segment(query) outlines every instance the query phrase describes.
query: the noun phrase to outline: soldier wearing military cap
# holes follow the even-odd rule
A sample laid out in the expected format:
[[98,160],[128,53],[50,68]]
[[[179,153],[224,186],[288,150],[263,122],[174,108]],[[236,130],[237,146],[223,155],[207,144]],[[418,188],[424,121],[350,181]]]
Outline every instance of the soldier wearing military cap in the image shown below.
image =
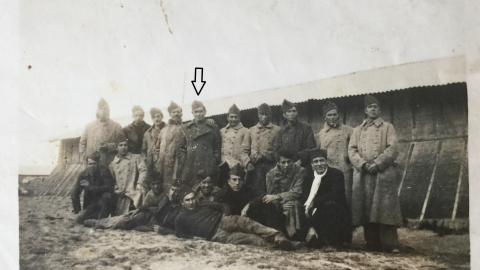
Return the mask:
[[227,162],[230,168],[234,167],[235,165],[239,164],[243,165],[240,160],[240,156],[242,152],[242,144],[245,134],[249,130],[242,125],[240,115],[240,111],[234,103],[230,108],[227,114],[227,119],[228,123],[226,127],[222,128],[220,131],[222,139],[222,162]]
[[221,136],[217,125],[205,120],[206,109],[202,102],[198,101],[194,101],[192,104],[192,113],[194,117],[194,120],[183,125],[184,132],[179,140],[178,151],[179,161],[182,165],[183,173],[181,177],[192,184],[193,184],[196,172],[200,170],[205,170],[206,172],[212,179],[215,184],[217,183],[218,173],[218,166],[221,162]]
[[326,149],[328,153],[328,157],[327,161],[329,167],[337,168],[343,172],[345,183],[345,193],[348,205],[351,206],[352,178],[352,172],[353,174],[351,163],[348,156],[348,145],[353,132],[353,128],[347,125],[344,125],[341,121],[338,109],[335,103],[328,101],[323,107],[323,115],[325,119],[325,123],[323,128],[316,136],[318,148]]
[[153,124],[145,133],[143,137],[142,150],[142,156],[144,157],[146,165],[149,170],[149,174],[153,174],[154,166],[157,161],[159,157],[159,149],[156,147],[160,132],[166,125],[163,121],[163,115],[162,111],[158,108],[150,108],[150,113]]
[[352,222],[354,226],[364,226],[364,236],[368,248],[373,250],[391,252],[398,252],[398,242],[397,227],[402,225],[402,217],[398,195],[398,187],[396,179],[395,161],[398,155],[398,139],[394,128],[392,124],[383,120],[380,116],[381,112],[380,102],[373,95],[366,95],[364,111],[367,117],[362,124],[355,128],[349,144],[349,157],[354,167],[352,197]]

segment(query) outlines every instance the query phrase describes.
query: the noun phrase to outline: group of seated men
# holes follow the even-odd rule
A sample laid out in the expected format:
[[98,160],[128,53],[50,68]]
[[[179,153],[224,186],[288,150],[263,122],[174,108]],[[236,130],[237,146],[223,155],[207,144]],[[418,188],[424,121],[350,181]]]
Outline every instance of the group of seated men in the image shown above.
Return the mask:
[[[368,248],[395,253],[397,244],[396,227],[402,222],[396,222],[396,210],[386,213],[376,201],[379,196],[393,194],[396,190],[375,194],[375,184],[371,191],[372,180],[380,178],[393,161],[396,153],[389,153],[389,160],[380,152],[381,158],[364,156],[366,144],[378,137],[373,129],[373,135],[365,133],[372,123],[377,132],[383,121],[380,117],[379,101],[368,95],[365,100],[365,113],[368,117],[357,130],[364,135],[344,131],[341,126],[335,104],[329,102],[324,106],[325,126],[316,143],[311,126],[298,120],[296,105],[285,100],[281,107],[287,124],[279,127],[271,123],[271,108],[265,103],[258,107],[258,124],[248,129],[241,125],[239,109],[233,104],[227,115],[228,125],[220,131],[213,120],[205,118],[206,108],[201,102],[195,101],[192,105],[193,122],[182,123],[182,109],[173,102],[168,108],[171,120],[164,124],[162,112],[155,107],[150,111],[154,125],[150,126],[143,121],[144,113],[140,106],[132,108],[134,122],[123,129],[109,118],[109,106],[103,99],[98,103],[97,119],[86,127],[80,142],[80,150],[87,167],[79,176],[71,194],[76,221],[88,227],[148,231],[154,230],[161,234],[172,234],[184,238],[200,237],[215,242],[264,246],[276,246],[284,250],[292,250],[307,246],[331,251],[351,244],[353,226],[363,225]],[[358,161],[362,186],[352,183],[352,173],[344,170],[334,159],[340,155],[351,156],[354,170],[358,169],[353,161]],[[341,142],[345,136],[334,135],[334,152],[330,143],[324,143],[328,129],[338,129],[341,135],[347,133],[347,142]],[[359,196],[363,205],[358,216],[353,212]],[[384,152],[393,149],[396,138],[392,138],[386,147],[381,146]],[[373,213],[382,219],[378,222],[369,216]],[[79,196],[84,193],[82,209]],[[356,189],[364,193],[355,197]],[[338,149],[338,145],[344,145],[344,149]],[[328,118],[335,111],[335,117]],[[388,199],[381,201],[389,204]]]

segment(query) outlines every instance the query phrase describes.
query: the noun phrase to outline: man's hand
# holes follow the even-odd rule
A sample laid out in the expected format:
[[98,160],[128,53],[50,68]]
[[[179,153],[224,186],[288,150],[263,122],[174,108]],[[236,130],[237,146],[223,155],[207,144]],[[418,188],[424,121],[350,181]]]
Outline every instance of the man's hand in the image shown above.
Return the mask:
[[247,165],[247,167],[246,167],[248,171],[252,171],[256,168],[252,165],[253,164],[249,162]]
[[250,205],[248,203],[241,211],[241,216],[247,216],[247,213],[249,209]]
[[115,190],[115,192],[114,193],[119,196],[125,196],[126,192],[126,191]]
[[312,227],[311,227],[308,232],[306,237],[306,241],[307,243],[314,238],[318,239],[318,235],[314,228]]
[[301,166],[301,160],[297,160],[295,163],[296,165]]
[[306,217],[309,217],[309,213],[311,208],[313,207],[311,202],[310,205],[306,206],[305,209],[305,213]]
[[139,184],[137,184],[136,189],[142,193],[142,194],[146,194],[147,190],[145,187]]
[[89,181],[87,180],[80,180],[80,186],[84,187],[88,187],[89,185]]
[[288,210],[292,208],[293,207],[295,203],[293,201],[289,201],[283,204],[283,208],[284,210]]
[[250,157],[250,161],[252,164],[256,164],[256,163],[258,159],[258,152],[253,153]]
[[212,119],[206,119],[206,123],[211,124],[216,124],[214,120]]
[[373,164],[369,166],[368,171],[371,174],[376,174],[379,170],[378,166],[375,164]]
[[278,195],[265,195],[262,200],[264,203],[268,203],[273,202],[279,200],[281,200],[281,197]]

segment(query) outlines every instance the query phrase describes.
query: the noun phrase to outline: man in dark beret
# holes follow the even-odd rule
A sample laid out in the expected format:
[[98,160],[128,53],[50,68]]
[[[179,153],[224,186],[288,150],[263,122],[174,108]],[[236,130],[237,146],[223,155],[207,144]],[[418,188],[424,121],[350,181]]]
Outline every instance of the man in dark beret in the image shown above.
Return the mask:
[[128,140],[129,147],[129,151],[134,154],[142,154],[142,148],[143,138],[145,133],[151,126],[144,121],[144,111],[141,106],[136,105],[132,107],[132,116],[134,120],[131,124],[123,128],[125,136]]
[[[73,206],[73,211],[77,216],[76,222],[81,223],[88,219],[99,219],[107,217],[111,213],[112,209],[110,206],[114,187],[114,181],[107,167],[103,166],[99,164],[100,158],[100,153],[96,152],[92,152],[87,158],[87,168],[82,171],[78,177],[74,187],[71,193],[71,198]],[[83,190],[84,193],[83,198],[83,211],[80,202],[80,196]]]
[[308,159],[307,150],[315,148],[316,144],[313,131],[310,125],[299,120],[298,119],[298,111],[297,105],[289,101],[284,100],[281,106],[285,120],[285,124],[282,126],[275,139],[274,146],[275,153],[277,154],[280,149],[284,149],[289,151],[295,155],[294,160],[296,164],[304,167],[309,165]]
[[307,245],[316,248],[324,248],[328,251],[335,251],[342,243],[349,242],[351,225],[350,218],[350,214],[345,195],[344,178],[343,174],[340,170],[328,166],[327,161],[327,150],[316,148],[309,151],[309,156],[311,163],[313,173],[307,176],[304,182],[303,189],[303,199],[302,199],[308,232],[306,236]]

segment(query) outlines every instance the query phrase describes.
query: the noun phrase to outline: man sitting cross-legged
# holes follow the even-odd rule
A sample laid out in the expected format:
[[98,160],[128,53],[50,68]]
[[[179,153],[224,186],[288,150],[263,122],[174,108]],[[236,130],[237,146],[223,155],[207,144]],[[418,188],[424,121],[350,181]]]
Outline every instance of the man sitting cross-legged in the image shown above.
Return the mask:
[[279,247],[284,250],[290,250],[301,247],[303,243],[297,242],[292,242],[286,239],[282,233],[272,228],[264,226],[248,218],[236,215],[226,216],[219,212],[214,210],[207,205],[201,206],[197,206],[195,195],[191,190],[186,190],[180,195],[183,208],[175,220],[175,233],[177,237],[186,238],[200,237],[210,241],[235,244],[247,244],[261,246],[265,246],[269,243]]

